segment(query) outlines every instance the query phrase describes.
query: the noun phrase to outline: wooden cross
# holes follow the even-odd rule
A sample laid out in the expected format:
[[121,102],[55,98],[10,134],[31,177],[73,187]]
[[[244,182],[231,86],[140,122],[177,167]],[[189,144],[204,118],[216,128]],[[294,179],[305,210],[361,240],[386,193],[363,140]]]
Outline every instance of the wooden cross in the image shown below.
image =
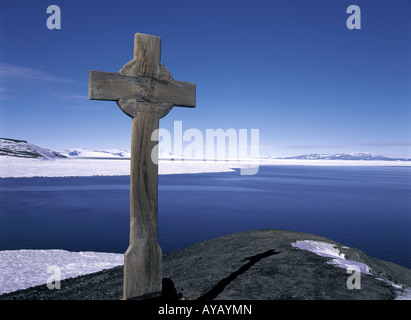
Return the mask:
[[129,62],[117,73],[90,71],[89,76],[89,99],[116,101],[121,110],[132,118],[132,130],[130,180],[130,243],[124,257],[124,275],[123,298],[127,299],[155,297],[161,295],[162,285],[162,252],[158,242],[158,153],[152,151],[158,142],[159,119],[165,116],[174,106],[195,107],[196,103],[196,87],[194,83],[175,81],[166,67],[160,63],[161,47],[161,37],[135,33],[134,59]]

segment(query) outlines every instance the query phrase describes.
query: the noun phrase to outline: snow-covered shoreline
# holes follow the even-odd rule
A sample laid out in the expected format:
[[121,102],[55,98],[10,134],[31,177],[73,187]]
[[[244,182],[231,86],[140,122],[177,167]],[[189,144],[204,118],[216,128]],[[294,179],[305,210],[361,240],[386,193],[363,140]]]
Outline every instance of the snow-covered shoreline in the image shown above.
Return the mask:
[[[129,175],[130,169],[130,159],[104,159],[82,158],[73,158],[48,160],[27,158],[7,157],[0,157],[0,178],[35,177],[58,177],[81,176],[108,176]],[[382,166],[386,167],[397,166],[411,166],[411,161],[405,161],[349,160],[312,160],[290,159],[258,159],[218,161],[201,161],[188,159],[171,161],[167,159],[159,159],[159,174],[175,174],[198,173],[227,172],[231,172],[240,169],[254,168],[253,172],[257,172],[259,166],[270,165],[323,166]]]

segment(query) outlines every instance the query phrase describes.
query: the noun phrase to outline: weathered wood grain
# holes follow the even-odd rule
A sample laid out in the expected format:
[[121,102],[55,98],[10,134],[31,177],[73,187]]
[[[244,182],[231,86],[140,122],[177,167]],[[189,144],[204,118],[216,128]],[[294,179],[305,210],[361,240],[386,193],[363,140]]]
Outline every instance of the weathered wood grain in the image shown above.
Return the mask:
[[148,111],[153,108],[150,104],[140,105],[141,109],[147,108],[147,112],[140,112],[132,121],[131,165],[130,172],[130,244],[125,254],[123,298],[128,299],[139,297],[147,297],[161,293],[162,271],[162,252],[158,242],[157,220],[158,210],[158,155],[151,152],[157,143],[158,139],[152,141],[151,136],[153,132],[158,132],[159,121],[156,113]]
[[[125,255],[124,279],[123,294],[124,299],[130,299],[138,297],[148,297],[161,294],[162,284],[162,255],[158,240],[157,230],[158,220],[157,216],[158,212],[158,154],[154,154],[154,162],[151,153],[157,142],[151,140],[151,135],[159,127],[159,120],[156,113],[150,112],[155,106],[149,101],[137,103],[139,109],[132,121],[130,183],[130,243]],[[151,100],[149,96],[153,94],[146,82],[154,77],[158,77],[160,70],[160,60],[161,42],[158,37],[137,34],[135,35],[134,58],[136,64],[134,70],[139,77],[125,77],[133,86],[135,90],[142,87],[147,96],[147,100]],[[141,83],[136,80],[141,79]]]
[[150,297],[161,294],[162,278],[162,255],[158,240],[157,228],[158,198],[158,154],[154,152],[158,139],[152,135],[158,135],[159,119],[166,115],[173,106],[196,107],[196,85],[192,83],[174,80],[168,69],[160,63],[161,53],[161,38],[137,33],[134,40],[134,59],[129,62],[117,73],[90,71],[89,76],[89,99],[116,101],[121,110],[132,118],[132,131],[130,181],[130,244],[125,254],[123,295],[124,299],[129,299]]
[[164,103],[169,103],[175,106],[191,107],[195,107],[196,103],[196,85],[193,83],[173,80],[167,81],[145,76],[134,77],[126,76],[116,73],[94,71],[90,71],[89,76],[89,98],[95,100],[102,100],[117,101],[120,99],[133,99],[139,102],[146,102],[155,104]]
[[137,74],[140,75],[149,76],[158,78],[160,73],[161,47],[161,38],[156,36],[149,35],[138,33],[136,32],[134,42],[134,58],[137,62]]

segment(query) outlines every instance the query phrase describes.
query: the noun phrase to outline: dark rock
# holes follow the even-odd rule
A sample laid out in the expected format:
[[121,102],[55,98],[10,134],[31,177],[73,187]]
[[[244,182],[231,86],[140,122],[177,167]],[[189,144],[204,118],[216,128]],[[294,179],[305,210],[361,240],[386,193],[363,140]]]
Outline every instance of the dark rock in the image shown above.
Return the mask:
[[[187,248],[163,255],[163,300],[174,300],[182,298],[189,300],[205,299],[230,300],[388,300],[395,299],[398,292],[388,281],[398,284],[411,286],[411,270],[392,263],[376,259],[355,248],[348,248],[331,240],[318,236],[304,233],[276,230],[260,230],[232,234],[198,243]],[[0,300],[20,299],[27,300],[114,300],[122,299],[123,267],[118,267],[62,281],[60,290],[50,290],[44,285],[1,295]],[[328,263],[331,258],[323,257],[311,252],[298,249],[290,244],[300,240],[312,240],[328,242],[336,245],[346,258],[367,264],[375,276],[361,274],[361,289],[347,289],[347,280],[350,275],[344,269]],[[376,279],[381,278],[387,281]]]

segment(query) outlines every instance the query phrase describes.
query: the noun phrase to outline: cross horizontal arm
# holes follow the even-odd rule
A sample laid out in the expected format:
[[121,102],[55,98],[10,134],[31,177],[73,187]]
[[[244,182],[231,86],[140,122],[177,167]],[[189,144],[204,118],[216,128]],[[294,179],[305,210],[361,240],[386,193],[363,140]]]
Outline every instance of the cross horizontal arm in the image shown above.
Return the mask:
[[160,80],[155,78],[144,76],[135,77],[125,76],[118,73],[103,72],[97,71],[90,71],[89,76],[89,99],[96,100],[107,100],[116,101],[120,99],[134,99],[138,101],[158,104],[159,103],[171,103],[176,106],[191,107],[196,107],[196,85],[193,83],[172,80],[168,81]]

